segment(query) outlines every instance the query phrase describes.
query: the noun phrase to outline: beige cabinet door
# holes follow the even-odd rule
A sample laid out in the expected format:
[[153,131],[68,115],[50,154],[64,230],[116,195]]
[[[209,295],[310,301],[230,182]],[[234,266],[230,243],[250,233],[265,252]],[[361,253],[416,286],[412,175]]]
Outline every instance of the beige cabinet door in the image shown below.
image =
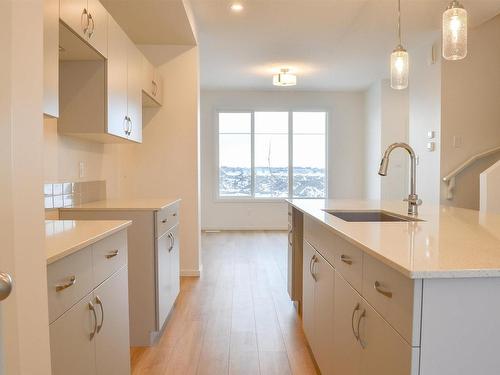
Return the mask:
[[357,339],[357,323],[361,316],[362,308],[362,297],[336,272],[335,279],[334,318],[334,330],[335,334],[334,339],[333,351],[334,373],[345,375],[361,375],[361,346]]
[[128,114],[130,121],[130,130],[129,139],[138,142],[142,142],[142,55],[141,53],[132,41],[128,40],[127,59],[128,63],[127,70],[127,92]]
[[59,117],[59,0],[44,0],[43,4],[44,10],[44,31],[43,35],[44,47],[44,106],[44,114],[53,117]]
[[83,299],[50,325],[50,340],[52,371],[52,375],[91,375],[96,373],[95,358],[95,335],[91,340],[91,333],[94,332],[97,323],[92,308],[97,309],[96,305],[90,306],[91,299],[90,295]]
[[96,363],[97,375],[107,375],[111,374],[122,375],[130,375],[130,360],[128,290],[128,275],[127,268],[125,267],[112,276],[94,291],[94,304],[96,305],[98,320],[98,331],[95,338],[96,352]]
[[334,345],[334,296],[335,274],[334,268],[316,251],[315,261],[312,268],[316,279],[314,294],[314,356],[321,371],[322,375],[329,375],[333,374],[333,362],[332,349]]
[[113,135],[124,138],[128,138],[128,134],[129,126],[127,110],[127,74],[127,63],[129,43],[128,37],[112,17],[108,15],[108,31],[109,41],[108,45],[107,94],[107,133]]
[[89,25],[88,11],[87,4],[87,0],[60,0],[60,20],[64,23],[78,35],[83,39],[87,39],[87,33]]
[[89,24],[89,29],[87,33],[87,37],[89,42],[99,53],[105,57],[109,56],[107,52],[108,46],[108,13],[104,7],[99,0],[88,0]]
[[156,268],[157,286],[156,290],[157,322],[156,329],[160,331],[172,307],[171,294],[172,296],[171,287],[171,261],[170,252],[173,251],[173,242],[169,231],[159,238],[157,239],[156,256]]
[[418,348],[413,349],[415,353],[413,369],[412,366],[412,348],[406,342],[365,300],[362,306],[362,314],[359,335],[363,348],[361,352],[361,375],[385,375],[389,374],[408,375],[416,375],[418,372]]
[[179,229],[179,225],[176,225],[171,231],[172,236],[173,244],[172,250],[170,252],[171,262],[170,260],[171,270],[170,276],[171,278],[171,304],[173,305],[180,291],[180,246],[179,239],[180,241]]
[[302,311],[302,322],[305,335],[313,351],[314,351],[315,342],[314,331],[314,303],[315,281],[312,269],[316,257],[314,248],[306,241],[304,241],[303,250],[303,289],[302,304],[303,302]]

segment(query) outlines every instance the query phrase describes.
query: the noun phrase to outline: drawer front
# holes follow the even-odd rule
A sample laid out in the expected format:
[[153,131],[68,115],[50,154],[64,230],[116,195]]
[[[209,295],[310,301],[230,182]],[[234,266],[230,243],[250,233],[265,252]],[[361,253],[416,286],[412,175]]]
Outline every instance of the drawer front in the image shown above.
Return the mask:
[[174,204],[170,205],[162,210],[156,212],[156,237],[158,238],[167,232],[171,228],[179,223],[179,203]]
[[48,303],[49,307],[49,320],[50,324],[92,290],[93,286],[92,261],[91,247],[90,246],[47,266]]
[[127,232],[125,229],[94,244],[92,250],[92,256],[94,267],[94,287],[100,284],[127,263]]
[[361,292],[362,286],[363,258],[363,252],[347,241],[336,235],[333,235],[332,241],[334,256],[334,262],[336,269],[343,277],[356,291]]
[[421,280],[413,280],[406,277],[375,259],[365,254],[363,264],[363,280],[362,295],[387,321],[411,346],[419,346],[422,283]]
[[305,214],[304,221],[304,239],[308,241],[327,261],[335,267],[336,265],[334,249],[334,242],[333,242],[336,237],[331,231],[326,228],[321,224],[315,220],[306,215]]

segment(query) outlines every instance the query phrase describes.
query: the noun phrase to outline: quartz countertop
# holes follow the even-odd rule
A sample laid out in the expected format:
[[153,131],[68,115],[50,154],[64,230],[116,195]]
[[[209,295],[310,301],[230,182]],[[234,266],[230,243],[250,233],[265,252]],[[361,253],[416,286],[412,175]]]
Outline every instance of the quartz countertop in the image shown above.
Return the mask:
[[132,198],[130,199],[110,199],[85,203],[70,207],[60,208],[61,211],[68,210],[93,210],[97,211],[106,210],[129,210],[138,211],[159,211],[172,204],[180,201],[180,199],[158,198]]
[[342,237],[370,255],[410,278],[456,278],[479,277],[500,277],[500,215],[482,213],[473,210],[426,204],[420,205],[418,219],[424,221],[406,222],[347,222],[328,213],[323,210],[375,210],[380,209],[407,217],[407,203],[401,202],[313,199],[291,199],[287,201],[297,209],[317,220]]
[[53,263],[106,237],[126,228],[133,223],[127,220],[123,221],[85,221],[63,220],[45,220],[45,244],[47,264]]

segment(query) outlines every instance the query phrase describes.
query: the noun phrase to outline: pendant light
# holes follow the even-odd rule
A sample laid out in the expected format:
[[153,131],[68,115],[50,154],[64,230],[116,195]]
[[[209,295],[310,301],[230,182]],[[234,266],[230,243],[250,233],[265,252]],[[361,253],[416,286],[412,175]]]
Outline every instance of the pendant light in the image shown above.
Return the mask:
[[399,90],[406,89],[408,86],[409,64],[409,57],[408,53],[405,49],[402,44],[401,29],[401,0],[398,0],[398,22],[397,26],[398,32],[398,39],[399,43],[393,51],[391,55],[391,88]]
[[466,57],[467,53],[467,12],[457,0],[452,0],[443,14],[442,23],[442,49],[443,57],[448,60],[460,60]]

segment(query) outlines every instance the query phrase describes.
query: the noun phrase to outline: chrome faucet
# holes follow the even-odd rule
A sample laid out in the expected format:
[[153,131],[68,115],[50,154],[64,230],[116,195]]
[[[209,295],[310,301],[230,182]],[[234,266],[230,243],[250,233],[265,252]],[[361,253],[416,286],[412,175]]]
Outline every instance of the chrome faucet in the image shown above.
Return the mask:
[[422,200],[419,199],[416,193],[416,156],[414,151],[411,146],[405,143],[393,143],[386,149],[382,158],[378,174],[381,176],[386,176],[389,163],[389,157],[392,151],[397,148],[403,148],[409,153],[411,161],[410,182],[410,193],[407,199],[403,200],[408,202],[408,214],[414,216],[418,216],[418,206],[422,204]]

